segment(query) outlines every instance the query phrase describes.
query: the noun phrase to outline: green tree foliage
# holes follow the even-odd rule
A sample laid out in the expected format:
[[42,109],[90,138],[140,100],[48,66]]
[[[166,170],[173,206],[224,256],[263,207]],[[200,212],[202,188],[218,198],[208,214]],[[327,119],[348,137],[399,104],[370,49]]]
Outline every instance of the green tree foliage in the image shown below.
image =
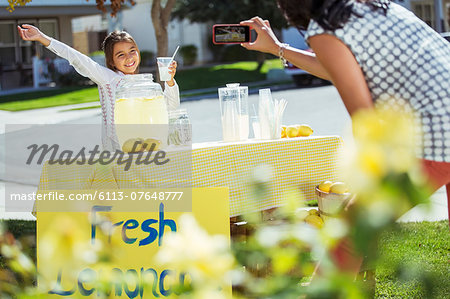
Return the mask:
[[[200,0],[178,0],[172,12],[172,18],[180,20],[186,19],[192,22],[198,22],[202,23],[209,22],[227,24],[236,24],[244,20],[257,16],[269,21],[275,33],[279,36],[282,28],[287,26],[287,22],[278,8],[275,0],[243,0],[239,1],[231,0],[212,0],[208,1]],[[259,52],[255,55],[258,62],[257,71],[261,68],[267,55]],[[222,51],[226,48],[220,46]]]
[[187,19],[193,22],[206,22],[223,23],[236,24],[243,20],[249,19],[255,16],[259,16],[270,21],[272,28],[279,29],[288,26],[281,12],[278,8],[275,0],[243,0],[239,1],[231,0],[212,0],[208,1],[200,0],[178,0],[172,13],[172,17],[180,20]]

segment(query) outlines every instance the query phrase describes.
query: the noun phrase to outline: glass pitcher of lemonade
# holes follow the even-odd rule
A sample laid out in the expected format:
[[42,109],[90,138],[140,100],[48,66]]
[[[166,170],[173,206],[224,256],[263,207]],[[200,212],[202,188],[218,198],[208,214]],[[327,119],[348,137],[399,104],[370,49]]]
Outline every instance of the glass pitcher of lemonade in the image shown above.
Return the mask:
[[167,142],[168,111],[166,102],[160,85],[154,82],[152,74],[137,74],[124,76],[120,82],[116,90],[116,100],[114,110],[114,117],[118,141],[122,148],[124,143],[132,138],[145,140],[150,138],[159,140],[161,145],[165,145]]
[[238,83],[233,83],[231,84],[226,84],[226,87],[220,88],[218,89],[222,120],[223,138],[224,141],[234,141],[247,140],[249,133],[248,97],[248,86],[242,86]]

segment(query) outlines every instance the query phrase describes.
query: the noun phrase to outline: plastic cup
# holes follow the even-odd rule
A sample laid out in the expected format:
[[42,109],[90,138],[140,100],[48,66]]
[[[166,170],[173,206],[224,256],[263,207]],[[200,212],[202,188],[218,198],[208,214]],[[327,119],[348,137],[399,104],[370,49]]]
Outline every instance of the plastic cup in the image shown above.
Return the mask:
[[169,65],[172,60],[172,57],[157,57],[157,61],[159,73],[160,81],[169,81],[171,78],[171,76],[169,72]]
[[261,128],[259,118],[258,116],[251,116],[251,122],[253,133],[254,140],[255,139],[261,139]]

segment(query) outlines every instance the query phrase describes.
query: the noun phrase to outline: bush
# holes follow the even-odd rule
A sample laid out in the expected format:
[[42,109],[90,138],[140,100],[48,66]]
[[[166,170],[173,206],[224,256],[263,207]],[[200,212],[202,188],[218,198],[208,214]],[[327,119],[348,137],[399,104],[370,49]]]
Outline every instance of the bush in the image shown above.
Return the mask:
[[60,73],[55,66],[54,60],[48,63],[48,72],[52,81],[56,83],[59,86],[82,86],[91,85],[94,83],[90,79],[81,75],[71,66],[67,73]]
[[254,51],[250,51],[246,49],[239,45],[224,45],[220,59],[221,62],[226,62],[247,61],[255,61],[256,59],[256,52]]
[[151,66],[155,65],[155,54],[151,51],[144,50],[140,52],[141,60],[141,65],[144,66]]
[[104,52],[105,51],[99,50],[92,52],[89,54],[90,57],[95,56],[103,56],[105,55]]
[[62,87],[69,86],[81,86],[92,85],[92,81],[88,78],[82,76],[74,70],[74,71],[70,72],[66,74],[55,73],[53,77],[53,81],[57,83],[60,86],[64,86]]
[[197,47],[194,45],[185,45],[180,48],[180,54],[182,55],[183,59],[183,64],[186,65],[193,65],[195,62],[197,58]]

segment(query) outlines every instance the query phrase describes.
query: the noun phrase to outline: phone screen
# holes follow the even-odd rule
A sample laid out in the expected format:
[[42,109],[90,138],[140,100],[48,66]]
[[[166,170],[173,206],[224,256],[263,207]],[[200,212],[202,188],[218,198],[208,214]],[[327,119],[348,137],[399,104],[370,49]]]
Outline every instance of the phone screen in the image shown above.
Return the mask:
[[222,24],[218,24],[213,26],[213,44],[224,44],[243,43],[250,42],[250,26],[234,25]]

